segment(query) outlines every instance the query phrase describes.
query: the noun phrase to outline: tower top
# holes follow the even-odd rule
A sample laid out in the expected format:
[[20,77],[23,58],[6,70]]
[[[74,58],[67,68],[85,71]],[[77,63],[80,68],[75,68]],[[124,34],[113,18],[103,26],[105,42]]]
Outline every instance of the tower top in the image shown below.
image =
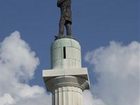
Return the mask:
[[[60,15],[59,28],[59,32],[57,37],[56,35],[56,39],[67,37],[68,38],[72,38],[72,32],[71,28],[72,22],[72,17],[71,4],[71,0],[57,0],[57,7],[61,8],[60,9],[60,13],[61,11]],[[64,33],[66,30],[66,36]]]

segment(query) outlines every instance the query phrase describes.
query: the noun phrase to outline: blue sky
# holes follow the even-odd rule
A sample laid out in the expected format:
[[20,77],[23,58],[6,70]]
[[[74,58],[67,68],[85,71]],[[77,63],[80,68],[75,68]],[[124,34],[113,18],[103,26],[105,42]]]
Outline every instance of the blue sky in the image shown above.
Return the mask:
[[[139,0],[79,0],[72,0],[73,20],[73,26],[72,24],[73,35],[76,39],[80,41],[82,48],[82,53],[84,56],[86,52],[101,46],[107,45],[112,40],[121,42],[128,43],[134,40],[140,41],[139,32],[139,24],[140,20],[139,15]],[[0,0],[0,42],[7,36],[11,33],[16,30],[20,32],[23,39],[28,42],[32,49],[36,52],[40,59],[40,65],[37,72],[35,82],[38,82],[40,85],[41,74],[41,70],[50,67],[50,43],[54,40],[54,36],[58,33],[59,12],[59,8],[56,7],[56,0],[4,0]],[[86,66],[85,62],[83,62],[83,65]]]
[[[85,56],[87,52],[95,49],[99,47],[109,45],[109,42],[112,41],[123,42],[121,43],[127,44],[133,41],[140,41],[140,18],[139,7],[140,3],[139,0],[72,0],[73,20],[72,29],[74,38],[78,40],[81,44],[82,48],[82,55]],[[42,69],[50,68],[50,46],[54,39],[54,37],[58,32],[59,13],[59,9],[56,5],[57,0],[0,0],[0,41],[4,40],[5,37],[9,36],[12,32],[16,31],[16,30],[20,32],[22,39],[24,39],[36,53],[40,60],[40,64],[37,69],[34,78],[31,82],[32,86],[34,84],[43,85],[42,77]],[[88,64],[83,59],[83,66],[88,66]]]
[[[138,61],[139,63],[140,39],[140,0],[72,0],[72,13],[73,20],[72,29],[74,38],[78,40],[82,47],[82,61],[83,65],[89,68],[91,82],[96,80],[95,75],[98,71],[102,73],[101,74],[98,82],[93,89],[98,98],[102,100],[106,104],[103,104],[97,100],[94,100],[94,104],[101,103],[98,105],[137,105],[136,101],[140,96],[138,95],[139,67]],[[0,40],[1,44],[0,48],[0,70],[2,70],[1,68],[5,68],[5,72],[9,72],[9,65],[5,66],[1,60],[6,58],[1,58],[2,54],[1,52],[11,54],[10,60],[18,56],[20,57],[14,61],[15,66],[11,69],[16,72],[15,68],[22,69],[16,65],[25,65],[25,69],[29,62],[30,65],[25,72],[21,70],[25,77],[32,77],[31,74],[35,71],[35,75],[33,79],[27,84],[15,81],[12,83],[17,83],[19,87],[25,84],[25,88],[22,93],[28,93],[24,90],[29,89],[32,93],[28,96],[33,96],[37,93],[42,94],[38,97],[46,104],[45,100],[47,96],[43,92],[42,87],[37,87],[44,85],[42,78],[42,69],[50,69],[50,45],[54,40],[54,36],[58,34],[58,25],[60,12],[56,5],[57,0],[0,0]],[[9,96],[7,93],[5,96],[5,88],[7,92],[8,86],[2,89],[3,93],[0,92],[0,100],[2,99],[1,94],[3,94],[3,99],[7,99],[7,97],[11,97],[14,92],[14,99],[17,100],[15,97],[19,97],[19,94],[15,95],[17,93],[16,88],[20,92],[21,89],[14,87],[10,87]],[[34,69],[38,63],[37,58],[33,56],[33,55],[28,48],[25,48],[26,45],[24,41],[29,44],[31,48],[36,54],[40,61],[40,63],[36,71]],[[23,96],[27,96],[24,94],[20,94],[21,100],[23,104],[19,102],[17,105],[25,105],[26,99],[24,100]],[[17,50],[19,49],[14,46],[21,47],[21,52],[16,52],[10,49],[12,48]],[[4,76],[6,84],[10,77],[5,77],[4,75],[9,73],[5,73],[3,76],[1,73],[0,77]],[[28,104],[33,105],[37,105],[41,103],[37,96],[38,103]],[[0,79],[0,89],[1,91],[1,86],[6,86],[1,84],[1,77]],[[22,57],[26,57],[24,64]],[[18,36],[20,31],[21,38]],[[5,48],[6,44],[10,47]],[[23,51],[26,55],[22,56]],[[8,40],[4,40],[7,36]],[[30,61],[34,61],[33,65]],[[28,69],[32,69],[28,73]],[[124,80],[123,76],[127,76]],[[33,102],[29,97],[29,101]],[[118,103],[116,103],[116,99],[118,99]],[[22,62],[16,62],[16,60],[20,61]],[[30,87],[29,84],[33,86],[34,87]],[[132,76],[128,75],[132,73]],[[16,56],[15,52],[18,54]],[[15,77],[10,76],[15,79]],[[108,83],[110,85],[105,85]],[[14,86],[10,84],[9,86]],[[123,43],[122,45],[119,43]],[[10,68],[12,64],[11,62]],[[10,93],[12,89],[12,93]],[[112,90],[110,94],[110,90]],[[13,38],[15,41],[14,43]],[[7,49],[9,50],[2,50]],[[8,101],[11,102],[15,101]]]

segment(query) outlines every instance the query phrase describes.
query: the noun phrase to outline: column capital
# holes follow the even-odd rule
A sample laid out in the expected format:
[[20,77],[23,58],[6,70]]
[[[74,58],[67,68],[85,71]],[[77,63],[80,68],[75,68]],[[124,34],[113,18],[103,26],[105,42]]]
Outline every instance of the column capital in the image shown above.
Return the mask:
[[60,76],[58,77],[53,77],[49,79],[46,79],[44,78],[45,83],[48,90],[49,91],[53,92],[55,89],[62,87],[67,87],[68,86],[81,88],[82,90],[89,89],[89,83],[86,81],[88,80],[79,76]]

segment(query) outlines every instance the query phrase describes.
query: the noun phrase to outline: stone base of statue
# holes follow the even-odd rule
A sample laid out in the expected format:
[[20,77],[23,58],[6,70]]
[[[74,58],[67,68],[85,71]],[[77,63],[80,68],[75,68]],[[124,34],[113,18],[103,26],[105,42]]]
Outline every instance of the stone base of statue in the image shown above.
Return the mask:
[[55,35],[55,40],[63,38],[69,38],[73,39],[73,36],[71,35],[57,35],[56,37]]

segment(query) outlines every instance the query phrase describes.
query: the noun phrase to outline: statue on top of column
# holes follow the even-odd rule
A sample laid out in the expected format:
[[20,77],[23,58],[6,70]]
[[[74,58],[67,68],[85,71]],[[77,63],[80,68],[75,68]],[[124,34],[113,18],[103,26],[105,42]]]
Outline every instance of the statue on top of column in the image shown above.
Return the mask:
[[59,32],[58,37],[61,37],[59,38],[64,37],[64,31],[66,28],[66,35],[69,37],[73,36],[72,35],[71,27],[72,21],[72,17],[71,4],[71,0],[57,0],[57,7],[59,7],[61,12],[61,15],[59,23]]

